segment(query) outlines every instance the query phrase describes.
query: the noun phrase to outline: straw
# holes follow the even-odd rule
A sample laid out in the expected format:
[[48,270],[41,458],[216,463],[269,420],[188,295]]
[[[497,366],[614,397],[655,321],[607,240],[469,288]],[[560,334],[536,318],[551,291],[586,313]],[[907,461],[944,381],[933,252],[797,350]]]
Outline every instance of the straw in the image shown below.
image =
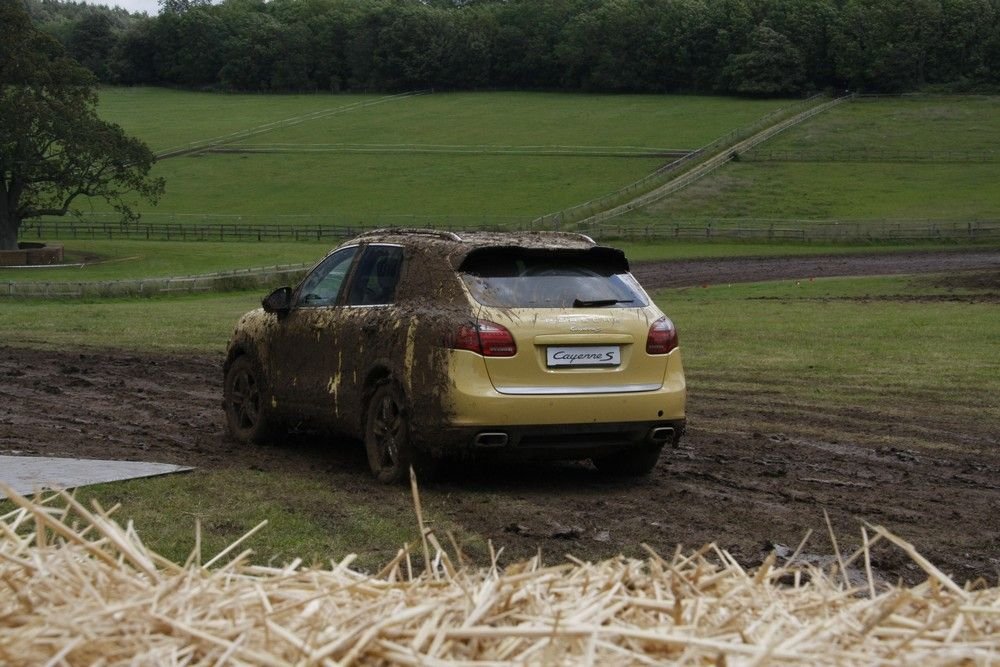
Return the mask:
[[[128,524],[124,527],[99,508],[89,510],[63,491],[30,500],[4,489],[17,509],[0,517],[0,664],[15,667],[31,665],[337,665],[663,664],[748,665],[997,664],[1000,660],[1000,588],[959,586],[901,538],[880,527],[867,526],[861,537],[867,585],[853,590],[844,576],[845,559],[837,553],[839,572],[828,574],[811,565],[779,564],[773,555],[757,568],[746,568],[715,544],[665,557],[648,547],[646,559],[618,557],[595,563],[578,560],[545,567],[539,557],[504,565],[496,551],[484,568],[471,567],[452,538],[454,561],[419,517],[425,564],[415,573],[406,546],[375,576],[352,570],[353,555],[330,563],[327,568],[303,566],[297,559],[282,567],[252,565],[246,550],[224,563],[260,525],[201,566],[200,549],[179,566],[150,551]],[[927,573],[928,579],[915,586],[876,584],[867,548],[879,538],[897,547]],[[415,510],[420,504],[414,481]]]

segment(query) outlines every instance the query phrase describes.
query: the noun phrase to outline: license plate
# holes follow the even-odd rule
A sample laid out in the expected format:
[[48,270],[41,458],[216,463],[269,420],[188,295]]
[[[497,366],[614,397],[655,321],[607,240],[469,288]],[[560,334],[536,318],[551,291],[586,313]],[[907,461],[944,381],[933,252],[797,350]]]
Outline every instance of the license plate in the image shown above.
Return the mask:
[[618,366],[621,362],[620,346],[570,346],[566,347],[547,347],[547,366],[552,367],[579,366]]

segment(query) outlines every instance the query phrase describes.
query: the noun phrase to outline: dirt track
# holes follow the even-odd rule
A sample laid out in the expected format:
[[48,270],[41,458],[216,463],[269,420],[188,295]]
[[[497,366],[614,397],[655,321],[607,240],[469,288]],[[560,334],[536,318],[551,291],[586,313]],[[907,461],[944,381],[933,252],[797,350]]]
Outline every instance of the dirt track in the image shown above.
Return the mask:
[[632,268],[632,272],[646,289],[693,286],[712,284],[842,276],[887,275],[929,273],[945,273],[976,270],[1000,270],[1000,250],[982,250],[978,251],[931,252],[911,252],[887,254],[819,255],[795,257],[739,257],[705,260],[691,260],[667,262],[638,262]]
[[[839,412],[803,401],[787,401],[794,392],[764,384],[753,395],[693,390],[690,397],[690,430],[680,449],[665,453],[652,477],[638,482],[608,482],[586,464],[478,468],[425,487],[423,503],[507,549],[508,557],[525,557],[542,548],[552,561],[565,553],[594,558],[635,551],[642,541],[669,553],[678,542],[692,547],[714,540],[748,564],[757,561],[773,541],[794,547],[809,528],[816,531],[810,551],[829,553],[822,510],[828,511],[841,543],[856,544],[862,520],[886,526],[920,546],[920,551],[961,580],[982,576],[996,583],[1000,561],[1000,425],[961,417],[978,409],[973,403],[934,417],[901,403],[863,406]],[[241,449],[223,437],[221,410],[221,355],[171,356],[89,351],[42,352],[2,347],[0,357],[0,453],[148,460],[210,468],[251,468],[328,476],[331,483],[371,503],[407,507],[406,492],[371,483],[359,444],[305,436],[284,448]],[[886,576],[916,580],[920,573],[894,550],[878,549],[875,565]],[[714,279],[732,281],[747,273],[748,264],[724,262],[734,273],[727,277],[713,267]],[[924,256],[926,270],[951,270],[951,253],[935,266]],[[993,252],[974,260],[998,267],[1000,253]],[[669,277],[678,273],[675,265],[654,269]],[[780,274],[779,263],[771,260],[770,278]],[[880,269],[891,268],[885,257],[879,258]]]

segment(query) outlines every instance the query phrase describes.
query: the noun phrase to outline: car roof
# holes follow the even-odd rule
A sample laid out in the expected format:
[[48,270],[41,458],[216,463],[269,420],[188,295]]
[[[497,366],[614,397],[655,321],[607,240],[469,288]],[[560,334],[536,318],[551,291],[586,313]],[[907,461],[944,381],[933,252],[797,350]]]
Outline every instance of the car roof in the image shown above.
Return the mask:
[[535,250],[586,250],[597,247],[596,241],[581,233],[550,231],[493,231],[457,232],[427,229],[390,228],[370,231],[355,237],[343,245],[362,243],[397,243],[419,250],[427,255],[445,258],[456,269],[471,252],[485,248],[521,248]]

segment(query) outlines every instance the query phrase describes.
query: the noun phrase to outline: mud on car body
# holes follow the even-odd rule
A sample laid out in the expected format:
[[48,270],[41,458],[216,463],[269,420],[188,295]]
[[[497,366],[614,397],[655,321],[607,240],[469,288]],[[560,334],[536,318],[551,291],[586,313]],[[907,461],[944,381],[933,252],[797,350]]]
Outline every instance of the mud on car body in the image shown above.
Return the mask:
[[352,239],[332,251],[295,287],[275,290],[236,324],[224,367],[224,404],[228,433],[241,442],[259,442],[277,438],[290,425],[314,423],[363,440],[374,476],[387,483],[404,479],[411,464],[420,467],[441,458],[472,454],[592,460],[601,471],[639,476],[652,470],[664,444],[676,445],[684,429],[686,390],[676,329],[631,276],[623,253],[580,235],[551,232],[458,234],[425,230],[377,230]]

